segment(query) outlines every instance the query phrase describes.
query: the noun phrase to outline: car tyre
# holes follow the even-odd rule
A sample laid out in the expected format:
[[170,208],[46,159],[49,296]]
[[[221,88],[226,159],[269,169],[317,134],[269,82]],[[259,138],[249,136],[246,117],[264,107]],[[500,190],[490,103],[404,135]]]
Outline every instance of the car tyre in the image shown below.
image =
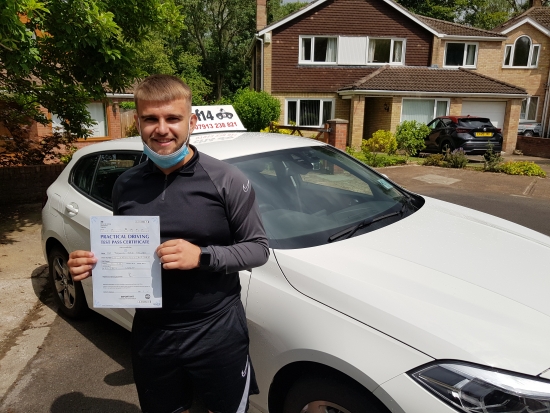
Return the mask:
[[445,139],[447,140],[442,141],[440,145],[440,152],[444,154],[446,154],[448,148],[450,152],[454,151],[456,148],[454,144],[451,140]]
[[523,134],[524,137],[533,137],[534,135],[533,131],[529,130],[526,130]]
[[320,412],[335,413],[385,413],[388,411],[380,406],[380,402],[377,399],[373,401],[374,396],[357,383],[351,380],[344,380],[322,374],[318,376],[305,376],[298,379],[292,386],[286,395],[283,407],[283,413],[316,413]]
[[57,246],[52,248],[48,255],[49,276],[53,291],[54,299],[58,305],[61,312],[71,318],[80,318],[87,314],[88,308],[81,282],[72,280],[67,264],[69,257],[68,253],[62,248]]

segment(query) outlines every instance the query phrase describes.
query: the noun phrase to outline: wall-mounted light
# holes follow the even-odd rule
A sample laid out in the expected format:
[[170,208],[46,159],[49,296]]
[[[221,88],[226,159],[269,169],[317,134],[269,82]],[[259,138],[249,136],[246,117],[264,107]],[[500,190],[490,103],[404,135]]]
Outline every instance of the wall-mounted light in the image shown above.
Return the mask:
[[119,104],[118,102],[114,102],[112,106],[112,110],[115,115],[116,115],[116,114],[119,109]]
[[384,109],[387,113],[388,111],[389,113],[390,107],[388,103],[384,103]]

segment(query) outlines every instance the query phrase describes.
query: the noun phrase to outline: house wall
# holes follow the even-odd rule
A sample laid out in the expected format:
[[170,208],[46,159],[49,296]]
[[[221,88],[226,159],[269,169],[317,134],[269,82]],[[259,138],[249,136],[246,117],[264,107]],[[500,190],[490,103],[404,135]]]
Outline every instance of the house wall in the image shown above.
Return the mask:
[[373,72],[378,66],[298,65],[299,53],[299,35],[332,35],[406,37],[405,64],[411,66],[428,66],[430,62],[432,34],[384,2],[373,0],[334,0],[327,2],[296,19],[272,31],[272,74],[271,93],[276,94],[283,92],[334,92],[343,86],[348,85]]
[[[363,139],[370,139],[373,133],[379,130],[391,130],[392,125],[393,97],[372,97],[370,98],[366,98],[365,103],[364,125],[363,134]],[[385,104],[387,105],[388,111],[385,110]]]

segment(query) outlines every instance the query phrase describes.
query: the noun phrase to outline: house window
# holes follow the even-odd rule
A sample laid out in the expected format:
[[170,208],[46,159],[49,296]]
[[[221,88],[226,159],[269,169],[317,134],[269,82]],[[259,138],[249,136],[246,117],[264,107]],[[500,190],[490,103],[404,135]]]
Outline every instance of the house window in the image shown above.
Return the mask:
[[448,42],[450,43],[446,43],[445,56],[445,61],[444,65],[446,66],[461,67],[459,66],[468,67],[476,67],[477,48],[477,44],[473,43],[452,43]]
[[326,63],[336,63],[337,49],[337,37],[306,36],[302,36],[300,43],[300,63],[313,63],[317,64]]
[[321,126],[333,117],[333,113],[334,103],[332,99],[286,99],[286,115],[285,124],[289,124],[293,123],[299,126]]
[[526,67],[524,68],[536,67],[538,63],[538,59],[540,52],[540,45],[534,44],[528,36],[522,36],[517,39],[513,45],[505,45],[504,67]]
[[427,124],[436,117],[448,115],[449,101],[448,99],[403,99],[402,104],[402,108],[401,121],[410,120],[415,120],[422,123]]
[[520,113],[520,120],[530,120],[535,121],[537,113],[538,101],[539,98],[535,96],[532,96],[523,100]]
[[[91,103],[87,105],[87,109],[90,114],[91,118],[97,123],[90,127],[91,133],[88,137],[103,137],[107,136],[106,120],[105,109],[105,105],[102,103]],[[51,119],[53,128],[57,128],[58,131],[63,132],[62,121],[57,115],[52,113]]]
[[369,38],[368,53],[367,63],[382,64],[386,63],[395,64],[403,64],[404,48],[404,39],[393,39]]

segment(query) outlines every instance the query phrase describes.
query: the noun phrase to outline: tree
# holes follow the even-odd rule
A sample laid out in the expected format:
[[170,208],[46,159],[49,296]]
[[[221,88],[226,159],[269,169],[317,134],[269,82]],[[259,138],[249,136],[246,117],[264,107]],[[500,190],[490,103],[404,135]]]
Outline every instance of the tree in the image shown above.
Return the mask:
[[427,0],[423,1],[413,0],[397,0],[397,2],[412,12],[418,14],[425,16],[448,21],[454,21],[457,16],[457,3],[460,1],[452,0]]
[[185,22],[188,28],[188,32],[183,34],[179,41],[185,51],[191,54],[197,54],[202,57],[201,72],[212,83],[214,90],[212,100],[218,100],[225,94],[230,94],[243,87],[247,86],[250,81],[250,70],[247,56],[250,43],[255,31],[255,2],[248,0],[177,0],[186,14]]
[[269,0],[267,3],[267,23],[270,24],[279,20],[309,4],[308,2],[296,2],[283,4],[283,0]]
[[149,37],[152,29],[161,25],[167,32],[183,29],[183,21],[175,4],[170,0],[4,0],[5,7],[0,11],[0,104],[5,114],[3,122],[14,139],[33,121],[45,124],[49,122],[40,107],[58,115],[66,132],[67,143],[90,134],[89,128],[93,123],[85,105],[93,100],[104,100],[107,92],[122,92],[143,74],[136,62],[138,56],[136,52]]

